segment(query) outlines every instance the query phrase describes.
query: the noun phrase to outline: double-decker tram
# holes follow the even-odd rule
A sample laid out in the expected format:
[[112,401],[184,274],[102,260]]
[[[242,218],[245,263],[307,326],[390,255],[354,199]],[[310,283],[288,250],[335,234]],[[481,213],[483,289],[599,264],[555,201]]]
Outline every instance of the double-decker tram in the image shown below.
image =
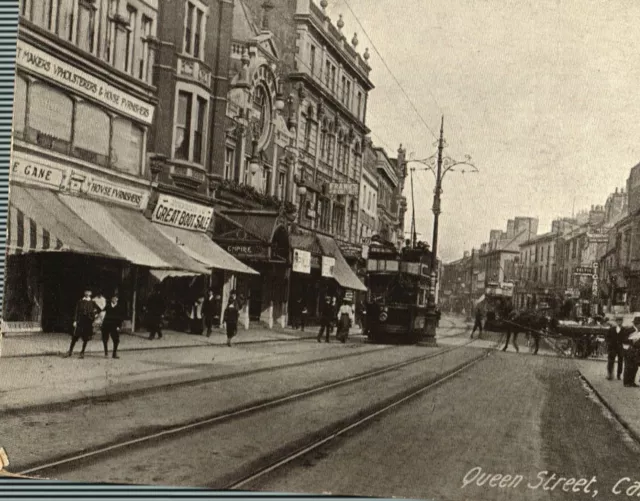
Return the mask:
[[428,295],[430,286],[430,268],[431,252],[425,248],[406,248],[401,251],[390,245],[374,240],[370,244],[367,262],[367,277],[368,295],[366,305],[366,313],[365,332],[371,342],[403,342],[414,343],[420,340],[424,331]]

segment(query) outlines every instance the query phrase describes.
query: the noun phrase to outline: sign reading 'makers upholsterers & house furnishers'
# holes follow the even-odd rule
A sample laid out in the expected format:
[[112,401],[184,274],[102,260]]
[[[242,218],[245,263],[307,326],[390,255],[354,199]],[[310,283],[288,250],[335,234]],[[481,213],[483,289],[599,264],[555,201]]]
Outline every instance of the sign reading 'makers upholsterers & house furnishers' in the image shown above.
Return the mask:
[[153,106],[124,92],[102,80],[91,75],[19,39],[17,43],[16,63],[23,69],[51,80],[81,94],[97,100],[102,104],[113,109],[118,112],[147,124],[151,125],[153,121]]

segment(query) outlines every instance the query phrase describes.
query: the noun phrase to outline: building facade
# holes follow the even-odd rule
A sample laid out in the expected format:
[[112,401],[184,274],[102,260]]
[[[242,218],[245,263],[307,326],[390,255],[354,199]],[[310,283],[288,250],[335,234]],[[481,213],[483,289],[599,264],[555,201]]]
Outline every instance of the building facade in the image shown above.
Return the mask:
[[146,160],[147,144],[156,109],[158,91],[151,82],[158,14],[157,1],[23,0],[20,5],[20,18],[14,112],[8,256],[3,318],[9,331],[70,331],[74,307],[86,286],[110,295],[117,290],[126,306],[129,322],[135,321],[136,273],[140,268],[172,266],[197,269],[196,263],[185,259],[178,264],[160,250],[145,255],[141,252],[163,237],[150,231],[146,244],[131,231],[139,224],[143,231],[149,230],[143,214],[147,207],[151,177]]

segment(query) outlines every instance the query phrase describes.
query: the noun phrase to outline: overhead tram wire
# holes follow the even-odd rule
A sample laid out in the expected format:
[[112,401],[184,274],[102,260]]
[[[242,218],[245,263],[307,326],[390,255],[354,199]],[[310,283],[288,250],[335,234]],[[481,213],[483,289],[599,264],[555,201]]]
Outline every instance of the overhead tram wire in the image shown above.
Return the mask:
[[[348,0],[343,1],[353,16],[365,35],[369,40],[372,47],[379,57],[387,70],[394,80],[413,109],[416,114],[423,124],[436,140],[438,140],[438,136],[434,132],[422,116],[413,102],[406,92],[380,52],[377,48],[371,37],[350,5]],[[431,96],[443,115],[443,112],[441,107],[429,89],[428,89]]]
[[[363,31],[365,35],[369,40],[374,50],[379,56],[387,70],[391,75],[402,92],[411,105],[414,111],[430,133],[437,139],[438,138],[431,128],[428,125],[400,83],[391,70],[381,54],[378,50],[373,41],[350,5],[348,0],[344,0],[345,4],[356,20],[356,21]],[[441,115],[445,114],[443,110],[435,96],[428,86],[427,89],[433,101],[439,109]],[[476,56],[472,52],[472,56],[477,60]],[[458,142],[462,143],[462,142],[458,137]]]

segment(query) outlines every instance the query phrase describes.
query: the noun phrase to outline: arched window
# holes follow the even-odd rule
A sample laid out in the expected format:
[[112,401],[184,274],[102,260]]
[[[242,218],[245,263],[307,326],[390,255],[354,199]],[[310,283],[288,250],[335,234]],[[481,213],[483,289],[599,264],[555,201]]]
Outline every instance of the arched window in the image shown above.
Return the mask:
[[69,148],[72,135],[73,111],[73,100],[64,93],[45,84],[38,83],[30,86],[29,111],[29,129],[35,132],[35,140],[39,145],[67,153]]
[[102,110],[93,104],[88,102],[79,102],[76,107],[76,112],[74,128],[74,152],[86,160],[95,162],[102,165],[108,165],[110,134],[110,117]]
[[26,115],[27,93],[28,85],[26,80],[19,76],[16,76],[14,103],[13,125],[14,133],[20,137],[22,137],[25,129]]
[[113,129],[113,135],[111,149],[111,163],[114,168],[135,175],[141,174],[141,165],[144,134],[142,129],[129,120],[122,118],[115,118],[112,123]]

